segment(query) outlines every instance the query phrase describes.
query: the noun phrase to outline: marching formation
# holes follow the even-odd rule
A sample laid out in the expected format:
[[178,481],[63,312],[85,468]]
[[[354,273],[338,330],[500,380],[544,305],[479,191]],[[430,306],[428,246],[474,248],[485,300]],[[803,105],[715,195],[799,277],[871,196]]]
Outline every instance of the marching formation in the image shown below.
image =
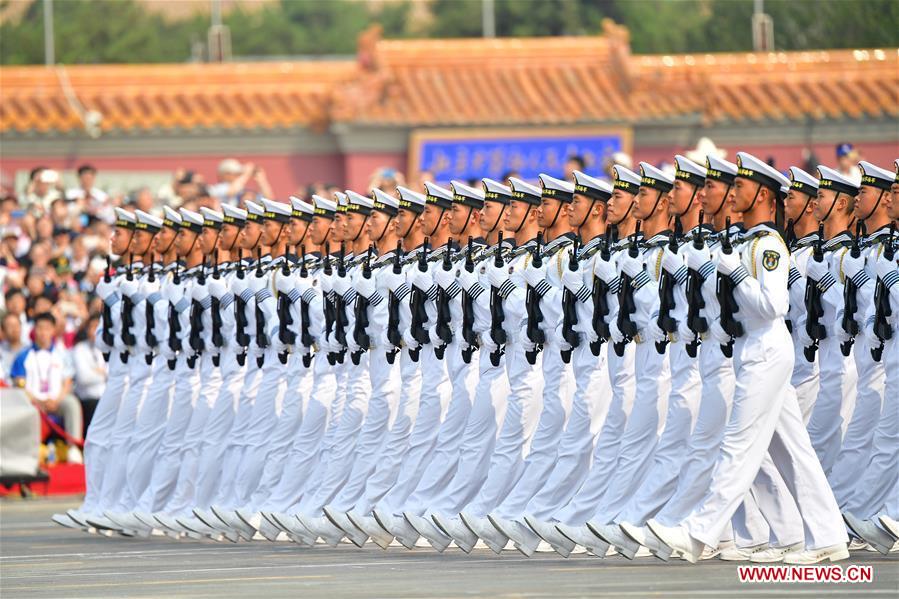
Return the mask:
[[300,545],[365,544],[489,549],[625,555],[807,564],[848,558],[850,547],[890,553],[899,537],[899,276],[895,225],[899,212],[899,160],[892,172],[863,161],[860,187],[823,165],[814,176],[794,167],[788,177],[749,154],[738,152],[736,165],[712,155],[703,166],[677,155],[675,177],[642,162],[639,174],[616,165],[612,184],[576,171],[574,183],[541,174],[539,187],[513,177],[507,182],[484,179],[479,189],[454,180],[449,189],[427,182],[425,194],[400,186],[396,197],[376,189],[367,197],[351,191],[288,204],[268,200],[199,213],[166,208],[164,218],[118,210],[111,250],[120,260],[97,289],[105,304],[99,340],[109,364],[109,380],[86,437],[87,494],[81,507],[53,517],[60,525],[108,534],[225,539],[288,539]]

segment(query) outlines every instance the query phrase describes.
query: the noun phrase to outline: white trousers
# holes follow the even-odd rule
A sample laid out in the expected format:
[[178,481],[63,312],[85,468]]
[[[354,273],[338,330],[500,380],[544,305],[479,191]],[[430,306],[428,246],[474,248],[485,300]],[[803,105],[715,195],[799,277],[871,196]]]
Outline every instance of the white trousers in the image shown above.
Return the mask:
[[552,518],[565,524],[581,526],[594,515],[596,507],[612,479],[622,438],[634,404],[636,389],[635,363],[636,355],[636,344],[628,343],[625,347],[622,356],[618,356],[612,347],[607,350],[608,369],[612,388],[612,398],[609,409],[595,444],[589,473],[568,504],[555,512]]
[[791,376],[791,383],[796,391],[798,403],[805,423],[809,422],[815,402],[820,390],[818,357],[812,362],[808,362],[804,355],[804,347],[798,339],[794,328],[792,336],[794,351],[794,369]]
[[847,406],[854,406],[858,378],[853,356],[846,357],[841,354],[839,340],[835,338],[826,338],[820,342],[818,352],[820,367],[820,388],[807,427],[813,446],[826,473],[830,473],[840,452],[845,412]]
[[175,490],[180,466],[184,438],[199,394],[199,372],[187,367],[186,358],[182,353],[177,359],[173,374],[175,382],[164,433],[157,454],[150,483],[138,501],[137,510],[150,513],[162,511]]
[[543,381],[542,408],[536,430],[533,436],[521,475],[507,495],[492,512],[501,517],[514,519],[523,518],[528,503],[545,485],[557,463],[560,446],[572,408],[574,383],[571,365],[563,362],[558,345],[548,342],[543,348],[541,369]]
[[542,520],[548,519],[550,515],[568,503],[589,474],[591,458],[596,438],[609,410],[612,398],[607,361],[608,344],[602,344],[599,356],[594,356],[587,343],[583,341],[572,353],[572,364],[574,375],[575,390],[572,400],[572,409],[564,433],[559,442],[556,460],[545,483],[528,503],[523,514],[531,514]]
[[84,452],[86,492],[80,510],[88,514],[99,514],[99,503],[103,478],[110,458],[112,433],[115,427],[116,418],[123,398],[127,393],[129,385],[129,367],[121,361],[117,351],[113,351],[110,355],[106,387],[98,402],[85,439]]
[[658,442],[660,429],[663,425],[662,415],[666,413],[666,402],[670,385],[670,373],[667,354],[659,354],[652,342],[637,344],[635,353],[636,391],[634,403],[621,440],[612,480],[596,507],[593,519],[599,522],[610,523],[634,494],[647,475],[650,463]]
[[780,322],[763,331],[756,331],[738,339],[734,347],[734,361],[736,384],[732,410],[708,492],[702,502],[683,523],[691,536],[707,545],[716,546],[732,516],[757,477],[761,466],[769,453],[799,507],[806,534],[806,546],[811,549],[837,544],[848,540],[837,506],[802,423],[801,413],[789,380],[793,369],[793,352],[785,324]]
[[518,481],[524,470],[524,461],[537,426],[542,408],[543,377],[542,366],[543,352],[537,355],[535,366],[527,363],[524,347],[515,341],[506,345],[507,372],[510,389],[505,415],[491,460],[486,481],[473,501],[464,510],[475,516],[485,516],[499,505]]
[[[478,351],[472,354],[472,363],[477,363],[477,376],[471,411],[463,432],[455,473],[443,490],[435,489],[427,472],[420,482],[422,491],[413,493],[408,499],[386,504],[397,515],[407,510],[420,515],[426,512],[454,516],[477,495],[487,478],[497,438],[497,432],[504,419],[510,388],[505,365],[505,356],[501,357],[498,366],[492,366],[488,351]],[[393,498],[393,489],[387,497]]]
[[682,342],[669,343],[667,348],[671,373],[671,390],[669,395],[664,429],[661,434],[650,464],[648,473],[632,497],[621,511],[612,517],[615,522],[628,522],[640,525],[657,513],[676,491],[680,472],[689,454],[690,439],[698,414],[702,397],[702,382],[700,375],[698,358],[691,358],[686,351],[686,344]]

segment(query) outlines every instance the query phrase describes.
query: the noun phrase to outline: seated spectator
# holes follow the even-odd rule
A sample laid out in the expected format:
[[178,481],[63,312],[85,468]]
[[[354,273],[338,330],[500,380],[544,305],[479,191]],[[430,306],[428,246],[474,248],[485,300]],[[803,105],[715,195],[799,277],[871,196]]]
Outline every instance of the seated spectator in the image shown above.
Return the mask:
[[43,167],[38,167],[32,170],[31,178],[25,192],[23,206],[35,216],[41,216],[48,211],[52,202],[62,196],[59,174],[54,170]]
[[81,403],[84,416],[85,432],[88,428],[98,401],[104,390],[107,378],[107,367],[101,352],[95,345],[96,332],[100,321],[99,313],[93,313],[81,327],[76,335],[72,356],[75,374],[74,388],[76,396]]
[[2,378],[8,385],[11,381],[9,374],[16,357],[24,348],[25,339],[23,339],[22,326],[19,316],[11,312],[7,312],[0,322],[0,357],[0,368],[2,368]]
[[72,393],[72,367],[66,351],[54,342],[56,331],[56,319],[50,314],[46,312],[37,315],[34,320],[34,341],[32,346],[20,352],[13,363],[10,375],[15,384],[23,389],[35,407],[47,414],[60,414],[63,418],[69,447],[68,458],[70,462],[81,463],[83,459],[79,448],[75,441],[81,442],[83,429],[81,405]]
[[20,327],[21,343],[27,343],[30,341],[29,337],[30,327],[26,328],[27,318],[27,301],[22,289],[18,288],[9,288],[5,294],[5,307],[6,313],[14,315],[19,319]]

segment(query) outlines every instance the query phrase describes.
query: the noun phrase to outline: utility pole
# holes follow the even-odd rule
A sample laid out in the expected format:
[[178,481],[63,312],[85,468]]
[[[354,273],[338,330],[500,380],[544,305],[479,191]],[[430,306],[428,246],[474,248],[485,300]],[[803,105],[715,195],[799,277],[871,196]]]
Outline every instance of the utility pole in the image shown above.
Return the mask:
[[755,52],[770,52],[774,50],[774,38],[773,21],[771,17],[764,13],[764,0],[754,0],[754,9],[752,19],[752,26],[753,48]]
[[231,59],[231,45],[230,32],[227,26],[222,25],[222,17],[221,0],[211,0],[211,25],[208,34],[208,58],[209,62],[225,62]]
[[495,19],[494,0],[482,0],[482,34],[484,38],[494,38],[496,34],[495,31]]
[[45,66],[53,66],[55,63],[55,49],[53,13],[53,0],[43,0],[44,36]]

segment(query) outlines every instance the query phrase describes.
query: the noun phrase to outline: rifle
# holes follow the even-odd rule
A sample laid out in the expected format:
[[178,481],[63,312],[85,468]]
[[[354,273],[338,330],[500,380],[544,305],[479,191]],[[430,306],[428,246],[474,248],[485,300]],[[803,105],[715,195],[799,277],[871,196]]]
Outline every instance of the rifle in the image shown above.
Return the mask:
[[[244,366],[250,341],[249,335],[247,331],[248,323],[246,316],[246,302],[239,295],[235,295],[234,301],[235,305],[236,335],[236,342],[243,350],[236,355],[237,362],[240,366]],[[245,272],[245,265],[242,259],[243,249],[238,249],[238,262],[236,272],[236,277],[242,281],[246,275]]]
[[[114,342],[114,336],[112,330],[112,311],[108,304],[104,300],[102,311],[102,325],[101,336],[104,344],[111,349]],[[106,256],[106,270],[103,279],[106,284],[111,283],[111,259],[109,255]],[[104,361],[108,363],[110,358],[110,352],[103,352]]]
[[[844,283],[844,311],[841,323],[842,329],[851,337],[846,341],[840,344],[840,348],[843,355],[848,357],[854,343],[854,337],[859,333],[859,326],[855,318],[858,309],[857,296],[857,287],[854,281],[847,277]],[[860,257],[860,239],[865,235],[864,222],[859,220],[856,227],[856,234],[850,250],[850,255],[854,258]]]
[[[613,347],[617,356],[623,356],[626,344],[630,342],[637,334],[637,328],[631,316],[636,312],[636,307],[631,277],[622,272],[621,276],[619,294],[619,311],[617,317],[617,326],[624,339],[623,341],[614,343]],[[628,255],[632,258],[639,257],[638,238],[642,222],[638,220],[628,250]]]
[[[730,337],[730,341],[720,346],[724,356],[730,358],[733,354],[733,346],[735,338],[744,335],[742,323],[736,321],[734,316],[739,310],[735,297],[735,287],[731,278],[718,272],[716,294],[720,305],[721,313],[720,319],[722,328]],[[725,227],[725,235],[721,245],[723,254],[730,255],[733,251],[729,230],[731,218],[727,217]]]
[[[573,349],[579,346],[579,334],[574,330],[574,326],[578,324],[578,319],[576,309],[576,303],[577,299],[574,295],[568,288],[563,288],[563,308],[562,335],[569,348],[560,351],[561,357],[564,363],[569,363]],[[575,237],[569,258],[568,267],[569,271],[574,272],[579,271],[578,254],[579,239]]]
[[[593,312],[591,323],[593,330],[597,336],[597,340],[590,343],[590,351],[595,357],[600,355],[602,345],[609,337],[609,328],[605,318],[609,313],[608,300],[607,295],[609,291],[609,285],[600,278],[594,275],[593,282]],[[613,233],[616,229],[616,225],[609,225],[606,232],[606,238],[600,253],[600,259],[608,262],[611,257],[610,253],[612,242]]]
[[[346,304],[343,296],[335,294],[335,339],[342,347],[340,351],[336,353],[335,358],[338,363],[343,363],[347,344],[346,337],[346,327],[348,324],[346,313]],[[341,242],[337,266],[337,276],[341,278],[346,277],[345,250],[345,242]]]
[[[173,354],[181,351],[182,347],[179,335],[181,331],[180,320],[176,310],[173,305],[169,302],[168,319],[168,326],[169,330],[168,341],[168,345]],[[181,281],[179,270],[179,264],[176,258],[173,274],[172,285],[180,285]],[[172,358],[167,361],[167,365],[170,371],[174,370],[176,366],[176,359]]]
[[[878,277],[874,297],[875,310],[874,331],[881,344],[877,347],[871,348],[872,359],[877,362],[881,362],[885,341],[892,338],[892,329],[888,321],[892,313],[888,290],[882,279]],[[891,222],[889,240],[883,252],[883,258],[891,263],[895,258],[895,251],[893,243],[895,231],[895,224]]]
[[[489,356],[491,363],[494,367],[498,366],[507,338],[503,325],[505,318],[503,306],[503,299],[497,287],[493,286],[491,288],[490,308],[491,314],[491,337],[497,347]],[[503,268],[504,262],[501,252],[504,231],[500,230],[494,256],[494,267],[499,268]]]
[[[808,362],[813,362],[819,345],[819,341],[826,338],[826,328],[821,322],[824,312],[821,292],[816,281],[809,279],[805,291],[804,302],[807,314],[806,331],[813,344],[803,349],[804,356]],[[813,248],[813,259],[817,262],[823,262],[823,248],[824,224],[819,224],[818,237]]]
[[[127,346],[135,346],[136,340],[130,328],[133,326],[133,300],[128,296],[123,293],[122,302],[122,311],[121,315],[122,325],[122,332],[121,334],[123,342],[126,346],[126,351],[120,352],[120,358],[123,363],[127,363],[129,358],[129,354],[127,350]],[[129,263],[125,278],[129,281],[133,281],[133,253],[129,258]]]
[[[310,323],[309,304],[306,300],[301,299],[300,311],[301,325],[301,343],[305,349],[302,358],[303,367],[308,368],[311,363],[312,355],[310,350],[314,342],[309,330]],[[308,277],[308,269],[306,264],[305,245],[300,245],[301,254],[300,277],[304,279]]]
[[[277,314],[279,321],[279,340],[285,345],[289,346],[294,344],[296,339],[296,334],[288,328],[293,322],[290,313],[290,301],[286,294],[278,293]],[[284,261],[282,262],[281,275],[287,278],[290,274],[289,261],[289,251],[288,246],[285,249]],[[286,364],[288,359],[288,351],[286,350],[279,353],[278,357],[280,364]]]
[[[478,340],[473,328],[474,324],[474,314],[473,299],[467,291],[463,291],[461,300],[462,310],[462,336],[468,345],[461,352],[462,358],[465,364],[470,363],[473,352],[479,348]],[[465,270],[470,273],[474,273],[473,246],[473,237],[469,235],[467,253],[464,266]]]
[[[326,336],[330,336],[333,331],[336,318],[334,300],[329,296],[332,294],[327,294],[323,299],[323,307],[325,322],[325,328]],[[323,270],[323,274],[327,276],[332,276],[332,269],[330,255],[330,244],[326,241],[324,247]],[[327,360],[330,366],[336,365],[336,353],[330,351],[327,355]]]
[[[145,340],[150,350],[145,356],[146,365],[151,365],[153,358],[153,349],[158,343],[154,332],[155,322],[154,305],[148,301],[145,304],[145,319],[146,323],[145,336]],[[151,252],[148,276],[148,283],[155,283],[155,274],[153,266],[153,256]]]
[[[527,337],[535,346],[533,350],[527,351],[525,355],[529,364],[534,365],[538,354],[542,349],[542,346],[545,341],[545,334],[539,325],[543,320],[543,316],[540,307],[540,296],[529,284],[526,288],[526,306],[527,318],[526,333]],[[542,260],[541,247],[543,243],[543,233],[538,231],[535,249],[532,254],[532,265],[537,268],[542,267]]]
[[[709,330],[707,319],[701,316],[701,310],[706,306],[701,290],[703,281],[701,275],[696,271],[690,268],[686,284],[686,293],[688,302],[687,323],[688,328],[694,333],[694,337],[686,346],[686,351],[689,357],[695,358],[701,341],[701,335]],[[704,213],[700,209],[699,218],[699,229],[693,241],[693,249],[700,250],[704,248],[704,241],[702,225]]]
[[[256,344],[261,349],[268,348],[269,342],[265,332],[265,322],[264,315],[257,303],[255,306],[255,329]],[[261,248],[257,247],[256,252],[256,270],[255,275],[257,279],[265,276],[264,270],[261,261]],[[257,367],[262,368],[265,360],[264,352],[256,358]]]
[[[435,330],[442,343],[438,346],[434,347],[435,356],[439,359],[443,359],[446,347],[453,339],[452,332],[450,327],[451,315],[449,301],[449,295],[443,287],[438,286],[436,301],[436,317]],[[442,267],[444,271],[450,271],[452,268],[451,262],[452,244],[452,238],[449,238],[447,243],[445,252],[443,258]]]
[[[662,331],[666,333],[666,339],[655,343],[658,354],[663,354],[670,339],[670,335],[677,332],[677,322],[670,314],[675,309],[674,286],[676,282],[673,276],[662,268],[659,287],[660,307],[657,324]],[[676,255],[678,250],[677,239],[682,227],[680,216],[674,215],[674,229],[669,236],[668,249]]]
[[[424,326],[428,321],[426,309],[427,293],[413,286],[413,290],[411,300],[411,333],[414,339],[421,345],[417,348],[409,350],[409,355],[413,362],[418,362],[421,346],[428,343],[430,339],[429,335]],[[425,239],[420,253],[418,257],[418,268],[420,272],[427,272],[428,239]]]
[[[393,364],[396,356],[402,345],[402,339],[399,329],[400,314],[399,313],[399,303],[393,291],[390,291],[388,299],[388,317],[387,338],[393,347],[385,353],[388,364]],[[392,267],[394,275],[402,272],[401,262],[402,258],[402,241],[398,239]]]
[[[367,328],[369,324],[368,310],[369,306],[369,298],[357,294],[355,305],[355,322],[354,326],[353,337],[359,349],[351,353],[351,360],[354,365],[359,365],[362,354],[370,348],[371,340],[367,332]],[[361,273],[363,278],[370,279],[372,275],[370,263],[373,247],[371,244],[368,249],[366,257],[363,263]]]
[[[211,295],[211,313],[212,335],[212,342],[214,347],[220,350],[224,345],[222,334],[221,305],[220,298]],[[212,259],[213,263],[213,280],[219,280],[220,276],[218,264],[218,249],[214,250]],[[218,367],[220,363],[220,355],[217,351],[212,357],[212,361],[214,366]]]
[[[189,320],[190,326],[189,341],[189,345],[195,353],[187,358],[187,364],[192,370],[200,353],[205,349],[205,345],[201,336],[203,329],[203,323],[202,318],[203,308],[201,303],[197,299],[192,299]],[[200,267],[197,280],[200,285],[205,284],[205,273],[206,263],[205,258]]]

